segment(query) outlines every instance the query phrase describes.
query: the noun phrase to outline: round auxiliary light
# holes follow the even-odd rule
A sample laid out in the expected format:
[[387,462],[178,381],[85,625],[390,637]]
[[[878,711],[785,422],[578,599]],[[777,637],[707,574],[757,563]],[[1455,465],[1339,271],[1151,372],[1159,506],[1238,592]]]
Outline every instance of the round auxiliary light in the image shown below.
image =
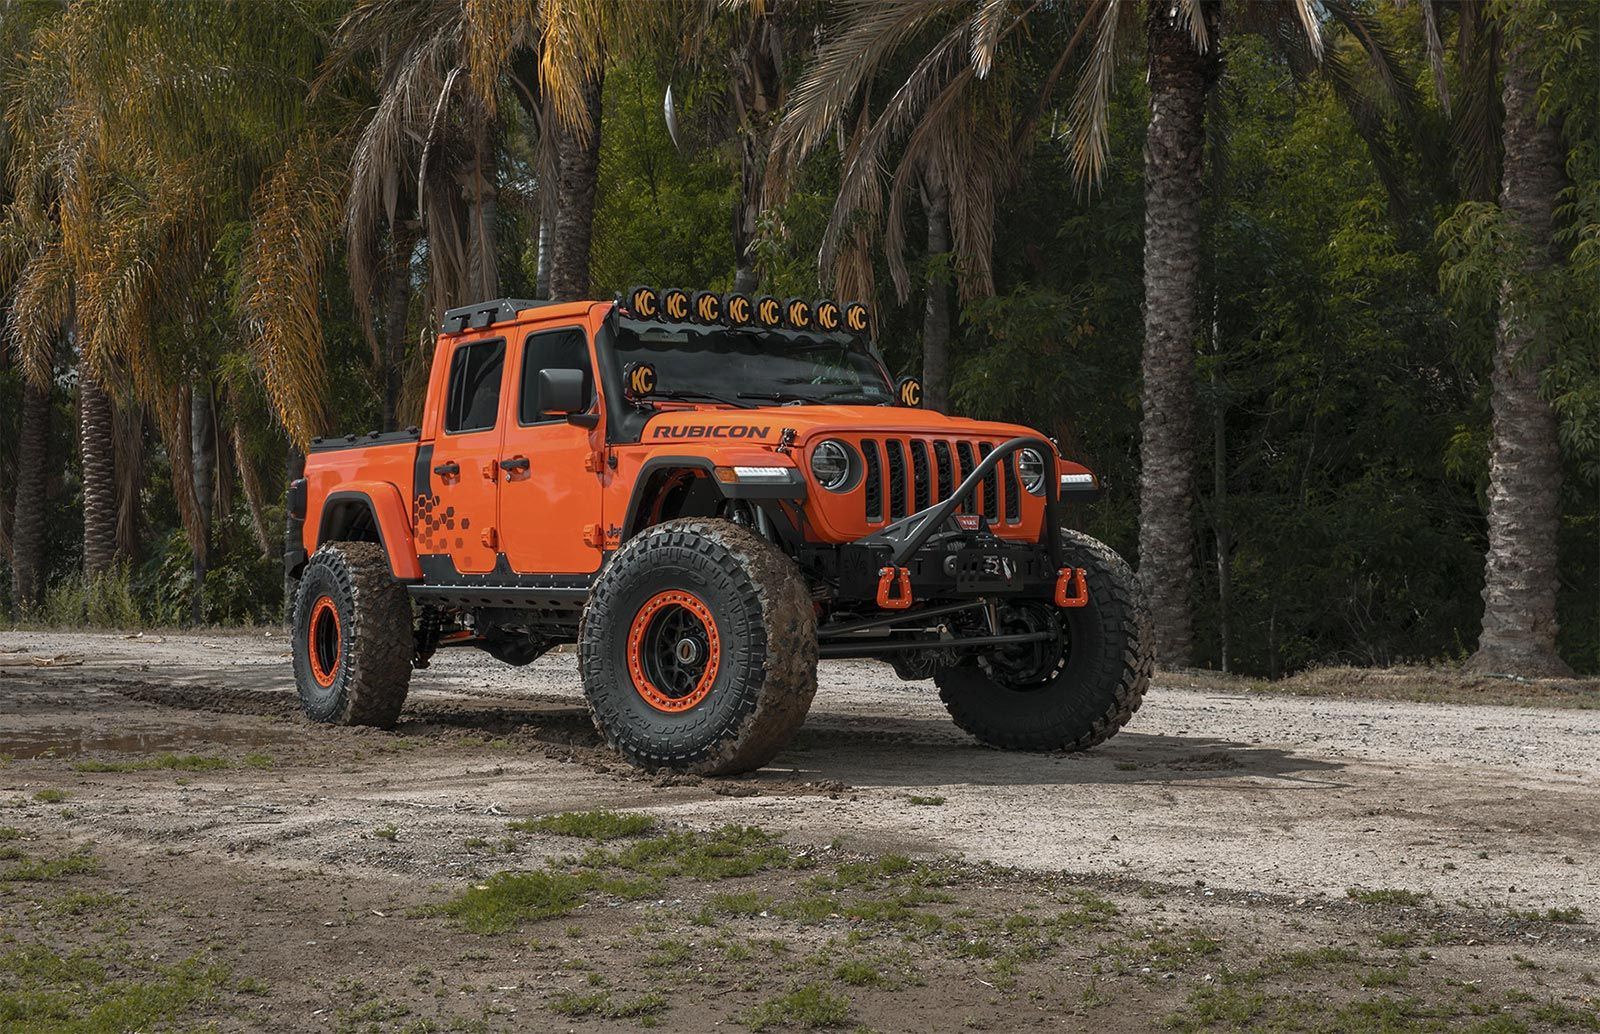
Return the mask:
[[788,327],[798,330],[805,330],[810,328],[812,319],[811,305],[802,298],[792,298],[784,303],[784,321]]
[[1023,448],[1017,452],[1017,469],[1024,488],[1031,494],[1042,495],[1046,480],[1046,465],[1045,458],[1038,450],[1031,448]]
[[670,288],[663,292],[661,298],[661,306],[665,319],[680,322],[688,319],[691,305],[689,293],[677,288]]
[[819,443],[812,451],[810,463],[811,473],[821,487],[830,491],[842,491],[848,486],[854,466],[850,447],[838,439],[828,439]]
[[628,307],[630,312],[636,317],[642,319],[654,319],[660,316],[660,296],[654,288],[640,285],[630,289],[628,296],[629,302]]
[[773,296],[762,296],[756,300],[755,305],[756,322],[764,327],[773,328],[780,326],[783,318],[783,304]]
[[870,320],[868,308],[864,302],[851,302],[844,306],[844,320],[845,328],[852,333],[863,334],[869,330]]
[[746,326],[754,320],[755,312],[754,306],[750,298],[743,294],[734,293],[727,296],[724,301],[724,312],[728,323],[733,326]]
[[691,313],[694,320],[699,323],[706,324],[716,323],[720,321],[722,316],[722,301],[719,295],[713,292],[703,290],[695,293],[691,301]]
[[831,300],[823,299],[817,301],[812,308],[816,325],[820,330],[831,333],[839,329],[843,317],[839,305]]

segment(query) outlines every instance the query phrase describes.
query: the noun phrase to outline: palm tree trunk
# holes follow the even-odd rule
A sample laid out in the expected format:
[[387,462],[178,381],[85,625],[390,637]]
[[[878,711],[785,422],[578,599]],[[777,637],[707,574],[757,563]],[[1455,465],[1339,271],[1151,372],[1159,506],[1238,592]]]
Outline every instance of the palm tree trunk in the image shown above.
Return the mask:
[[51,404],[49,387],[38,387],[24,379],[21,420],[17,451],[16,489],[13,511],[11,553],[13,606],[19,610],[26,610],[38,604],[42,598],[45,538],[45,513]]
[[1139,576],[1149,600],[1156,659],[1166,666],[1185,666],[1191,662],[1192,626],[1190,594],[1193,575],[1192,484],[1194,463],[1196,294],[1202,249],[1201,215],[1205,104],[1216,69],[1215,52],[1200,53],[1174,5],[1151,4],[1147,27],[1150,100],[1150,119],[1145,149],[1145,316],[1140,493]]
[[589,132],[581,135],[565,125],[558,128],[558,162],[550,278],[551,298],[557,300],[577,300],[587,297],[590,291],[590,271],[592,231],[600,151],[600,127],[603,93],[603,72],[598,72],[585,85],[585,97],[589,120]]
[[[305,454],[291,442],[286,452],[285,467],[285,489],[304,476]],[[283,624],[292,624],[296,584],[285,565],[283,577]],[[285,556],[301,547],[300,530],[286,508],[285,513],[285,526],[283,544]]]
[[405,350],[407,339],[407,319],[411,296],[410,257],[413,240],[409,233],[397,226],[391,228],[391,246],[384,289],[384,319],[381,364],[383,400],[383,430],[396,430],[399,425],[399,406],[402,387]]
[[923,330],[923,379],[924,406],[943,413],[948,410],[948,368],[951,327],[950,278],[944,258],[950,251],[948,189],[936,177],[924,176],[921,196],[927,220],[927,255],[929,264]]
[[116,561],[118,513],[116,501],[115,452],[111,401],[95,375],[80,358],[78,373],[79,396],[78,444],[82,477],[83,533],[83,573],[86,579],[96,578],[110,570]]
[[145,449],[145,433],[144,412],[137,402],[126,405],[113,405],[114,466],[117,478],[117,553],[120,559],[131,564],[137,564],[141,518]]
[[[1560,519],[1561,468],[1555,415],[1538,390],[1549,359],[1523,352],[1538,347],[1535,332],[1518,314],[1511,281],[1502,286],[1491,389],[1493,418],[1489,487],[1488,539],[1483,596],[1485,608],[1479,645],[1470,663],[1475,670],[1532,675],[1566,675],[1571,671],[1556,653],[1557,542]],[[1557,128],[1540,123],[1537,94],[1541,76],[1524,39],[1507,40],[1502,93],[1504,109],[1504,156],[1500,203],[1505,218],[1525,247],[1521,276],[1535,282],[1553,265],[1552,230],[1557,195],[1563,185],[1562,150]]]
[[265,516],[265,503],[259,477],[248,451],[246,439],[241,425],[235,420],[232,430],[232,442],[234,458],[250,515],[253,531],[263,558],[269,558],[272,554],[273,544]]
[[497,181],[495,149],[490,126],[484,119],[476,134],[474,160],[468,171],[470,197],[469,256],[467,273],[472,296],[479,299],[490,299],[500,296],[496,251]]
[[189,402],[189,439],[192,480],[196,509],[197,528],[191,544],[193,559],[193,589],[191,619],[197,625],[204,622],[205,614],[204,584],[208,565],[215,483],[214,473],[216,468],[215,439],[210,402],[210,384],[202,377],[197,379],[191,390]]

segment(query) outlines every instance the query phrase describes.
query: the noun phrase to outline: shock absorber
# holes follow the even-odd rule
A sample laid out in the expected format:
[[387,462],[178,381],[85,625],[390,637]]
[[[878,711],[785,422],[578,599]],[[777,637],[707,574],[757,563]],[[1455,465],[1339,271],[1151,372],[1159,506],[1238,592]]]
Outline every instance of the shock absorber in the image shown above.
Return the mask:
[[437,648],[442,630],[442,618],[438,609],[431,606],[423,606],[419,622],[415,635],[415,654],[414,667],[419,670],[429,668],[431,657]]

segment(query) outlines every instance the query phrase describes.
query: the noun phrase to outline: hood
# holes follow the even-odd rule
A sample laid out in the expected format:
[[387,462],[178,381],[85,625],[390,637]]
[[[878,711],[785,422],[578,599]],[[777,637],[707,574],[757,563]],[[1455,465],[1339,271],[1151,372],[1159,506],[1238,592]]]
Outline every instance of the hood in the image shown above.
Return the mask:
[[764,406],[756,409],[694,408],[665,410],[650,418],[641,436],[641,445],[680,444],[689,439],[710,439],[720,442],[777,446],[786,427],[794,429],[796,446],[805,446],[809,440],[835,433],[980,437],[1003,440],[1021,435],[1045,437],[1025,426],[954,417],[928,410],[900,407],[833,405]]

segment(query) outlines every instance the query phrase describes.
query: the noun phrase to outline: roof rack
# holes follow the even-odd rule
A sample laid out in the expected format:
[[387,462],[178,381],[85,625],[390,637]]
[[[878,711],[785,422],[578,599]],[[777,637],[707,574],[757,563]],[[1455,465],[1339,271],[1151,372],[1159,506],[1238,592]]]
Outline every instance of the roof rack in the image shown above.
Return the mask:
[[456,334],[472,329],[480,329],[495,323],[513,320],[521,310],[556,304],[552,301],[509,298],[502,298],[449,309],[445,313],[441,330],[442,334]]

